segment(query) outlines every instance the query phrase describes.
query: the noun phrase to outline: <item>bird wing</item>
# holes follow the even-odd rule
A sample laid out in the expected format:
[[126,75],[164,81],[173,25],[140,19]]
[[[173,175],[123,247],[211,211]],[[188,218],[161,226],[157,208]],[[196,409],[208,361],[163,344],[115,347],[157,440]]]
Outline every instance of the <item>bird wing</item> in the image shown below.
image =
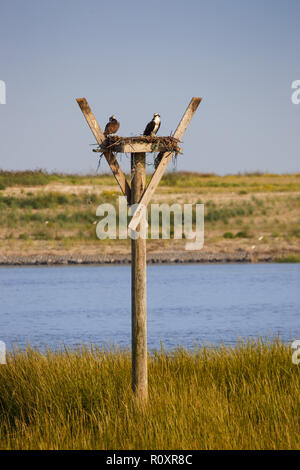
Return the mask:
[[155,124],[153,120],[149,122],[146,127],[144,133],[144,135],[150,135],[154,128]]
[[111,122],[107,123],[105,127],[104,134],[105,135],[109,134],[110,132],[111,125],[110,124],[112,123],[109,123]]

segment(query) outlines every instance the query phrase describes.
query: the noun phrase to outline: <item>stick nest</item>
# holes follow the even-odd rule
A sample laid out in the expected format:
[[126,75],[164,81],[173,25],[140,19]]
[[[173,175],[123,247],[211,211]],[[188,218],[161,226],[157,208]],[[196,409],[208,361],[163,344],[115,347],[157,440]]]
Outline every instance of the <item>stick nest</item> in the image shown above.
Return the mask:
[[177,154],[180,153],[179,140],[171,136],[160,137],[156,136],[143,136],[125,137],[121,137],[116,135],[112,135],[107,137],[102,143],[99,149],[102,152],[109,151],[118,152],[121,147],[126,144],[133,147],[135,143],[136,144],[151,144],[152,152],[162,151],[161,149],[166,152],[173,152]]

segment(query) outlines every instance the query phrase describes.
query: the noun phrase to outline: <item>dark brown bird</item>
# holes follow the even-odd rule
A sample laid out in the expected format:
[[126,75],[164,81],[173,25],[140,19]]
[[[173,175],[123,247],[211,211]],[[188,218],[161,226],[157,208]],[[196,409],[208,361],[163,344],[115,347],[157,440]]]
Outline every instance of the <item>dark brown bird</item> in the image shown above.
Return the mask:
[[104,135],[107,136],[113,134],[115,134],[118,130],[120,126],[120,124],[117,120],[113,114],[109,119],[109,121],[106,125],[104,132]]

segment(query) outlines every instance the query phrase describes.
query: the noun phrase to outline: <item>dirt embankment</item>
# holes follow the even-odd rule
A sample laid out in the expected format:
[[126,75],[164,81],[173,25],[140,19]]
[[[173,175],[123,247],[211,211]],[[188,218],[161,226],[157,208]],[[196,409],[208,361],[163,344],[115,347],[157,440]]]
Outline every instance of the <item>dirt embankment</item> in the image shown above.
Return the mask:
[[[147,258],[147,264],[170,264],[193,263],[240,263],[263,262],[273,262],[277,260],[279,254],[265,253],[258,253],[254,254],[241,249],[236,251],[227,253],[205,252],[199,252],[185,251],[148,253]],[[0,256],[0,265],[12,266],[25,265],[74,265],[91,264],[108,265],[106,264],[125,265],[130,264],[131,260],[130,254],[109,254],[77,255],[73,254],[69,255],[65,254],[39,254],[37,255],[4,255]]]

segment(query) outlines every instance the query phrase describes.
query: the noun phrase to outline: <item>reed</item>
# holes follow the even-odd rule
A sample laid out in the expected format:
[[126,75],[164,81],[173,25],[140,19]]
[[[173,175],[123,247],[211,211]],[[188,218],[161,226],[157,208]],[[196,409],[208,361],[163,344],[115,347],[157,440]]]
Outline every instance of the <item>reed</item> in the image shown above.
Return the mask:
[[196,348],[192,351],[181,348],[168,352],[162,349],[149,355],[149,403],[141,408],[134,402],[131,391],[131,364],[129,352],[113,348],[109,351],[93,346],[70,350],[64,348],[54,351],[48,349],[42,352],[31,347],[24,351],[16,350],[8,355],[7,365],[0,365],[0,449],[295,449],[299,448],[299,368],[291,360],[292,351],[278,340],[271,342],[260,341],[241,343],[234,347]]

